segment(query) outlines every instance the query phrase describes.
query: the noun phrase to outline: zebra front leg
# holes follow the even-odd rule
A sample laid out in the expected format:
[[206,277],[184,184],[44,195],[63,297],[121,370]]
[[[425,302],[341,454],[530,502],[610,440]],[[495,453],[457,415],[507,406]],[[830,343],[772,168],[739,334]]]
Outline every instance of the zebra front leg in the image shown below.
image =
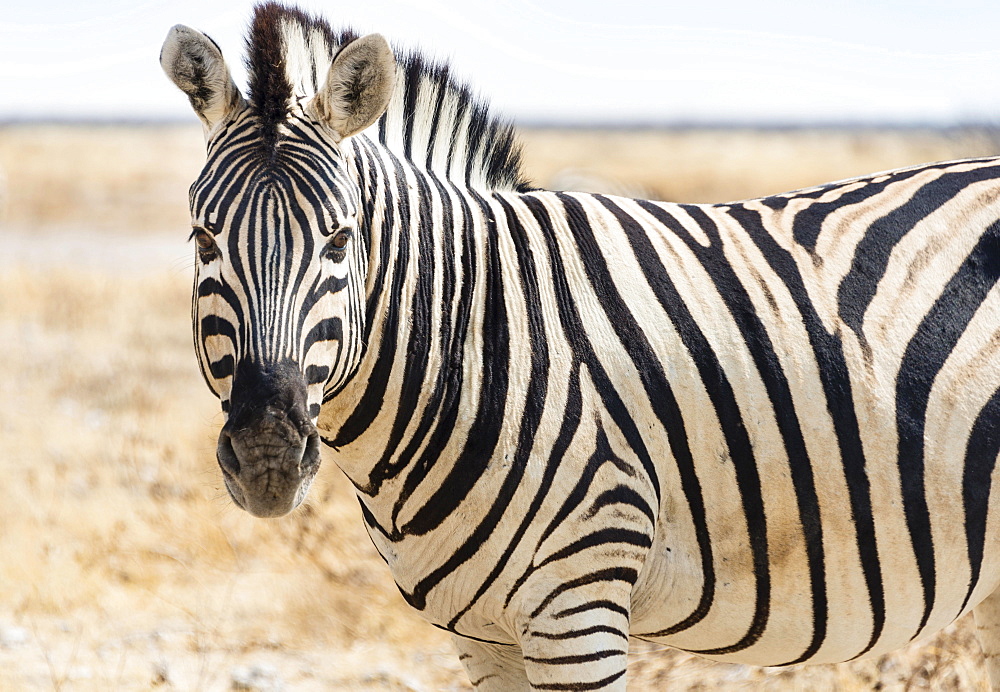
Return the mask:
[[526,690],[530,689],[526,675],[520,647],[513,645],[491,644],[453,635],[452,639],[459,653],[459,657],[473,685],[477,690],[498,692]]
[[530,614],[521,629],[521,643],[527,676],[533,690],[625,690],[629,624],[629,607],[633,580],[627,577],[630,570],[612,568],[597,571],[557,585],[548,592]]
[[992,690],[1000,690],[1000,590],[994,592],[973,609],[976,626],[977,638],[985,655],[986,665]]

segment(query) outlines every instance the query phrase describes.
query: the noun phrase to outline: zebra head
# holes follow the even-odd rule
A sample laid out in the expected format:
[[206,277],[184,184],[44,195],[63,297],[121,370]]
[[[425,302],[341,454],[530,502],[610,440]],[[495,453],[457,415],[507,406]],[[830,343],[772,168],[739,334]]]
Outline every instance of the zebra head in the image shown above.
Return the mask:
[[[377,34],[333,44],[340,37],[318,34],[289,55],[286,43],[289,27],[259,11],[251,36],[250,91],[246,100],[235,85],[218,46],[204,34],[180,25],[170,30],[161,53],[161,64],[169,77],[187,96],[205,128],[208,161],[189,191],[196,267],[192,311],[195,348],[207,384],[220,399],[227,420],[219,436],[217,455],[229,494],[238,505],[255,516],[280,516],[294,509],[304,498],[320,464],[319,437],[315,424],[323,401],[349,378],[360,362],[368,245],[359,221],[360,191],[357,174],[344,152],[347,139],[376,121],[385,111],[395,78],[395,59],[385,40]],[[312,84],[295,83],[284,66],[312,62]]]

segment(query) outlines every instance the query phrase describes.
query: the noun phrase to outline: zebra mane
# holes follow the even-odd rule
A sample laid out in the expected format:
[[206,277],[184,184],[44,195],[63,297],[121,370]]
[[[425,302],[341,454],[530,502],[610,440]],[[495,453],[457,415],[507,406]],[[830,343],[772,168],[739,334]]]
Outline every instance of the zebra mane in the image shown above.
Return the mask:
[[[379,140],[385,147],[427,171],[457,183],[494,189],[526,189],[528,184],[522,172],[520,151],[512,124],[491,114],[485,103],[474,96],[468,86],[452,77],[449,65],[428,60],[417,51],[401,52],[395,48],[398,79],[386,113],[378,122]],[[334,30],[325,20],[308,15],[300,9],[269,1],[257,5],[247,39],[247,66],[249,74],[249,97],[261,119],[265,144],[272,149],[280,139],[280,126],[297,100],[312,97],[322,85],[335,54],[360,35],[351,29]]]

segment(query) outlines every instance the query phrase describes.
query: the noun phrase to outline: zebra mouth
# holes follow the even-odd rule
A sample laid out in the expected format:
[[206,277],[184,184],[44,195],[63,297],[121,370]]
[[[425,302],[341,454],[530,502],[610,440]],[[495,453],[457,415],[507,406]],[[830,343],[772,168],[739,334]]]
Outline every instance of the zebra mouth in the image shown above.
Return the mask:
[[283,516],[297,508],[306,497],[320,465],[320,452],[319,435],[314,431],[297,443],[290,445],[288,440],[249,435],[245,432],[235,437],[224,430],[220,435],[217,456],[227,491],[235,504],[255,517],[270,518]]
[[256,517],[279,517],[292,511],[303,501],[320,466],[320,437],[308,413],[307,390],[301,370],[295,361],[264,362],[242,359],[237,366],[230,398],[231,406],[229,418],[219,434],[217,457],[228,493],[238,506]]

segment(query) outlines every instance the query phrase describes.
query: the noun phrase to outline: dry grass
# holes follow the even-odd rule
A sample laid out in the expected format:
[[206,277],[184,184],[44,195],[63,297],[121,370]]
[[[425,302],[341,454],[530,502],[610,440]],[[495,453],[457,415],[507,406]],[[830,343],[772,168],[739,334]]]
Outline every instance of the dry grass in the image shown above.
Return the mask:
[[[445,635],[422,622],[403,602],[362,528],[356,502],[336,467],[326,465],[308,507],[281,521],[258,521],[235,509],[225,495],[213,458],[220,413],[197,372],[189,337],[190,248],[185,245],[185,191],[203,156],[198,128],[45,128],[0,129],[0,166],[6,169],[9,191],[0,257],[0,384],[0,674],[0,690],[231,689],[234,674],[283,681],[286,689],[466,689],[467,683]],[[749,196],[929,159],[975,154],[976,137],[946,138],[927,133],[885,135],[742,133],[640,134],[532,131],[526,137],[527,163],[540,183],[566,165],[603,172],[626,183],[649,186],[674,199],[719,199]],[[774,670],[717,664],[636,643],[630,673],[634,689],[977,689],[985,684],[984,669],[967,620],[929,641],[883,659],[842,665]],[[762,159],[777,171],[772,178],[748,173]]]
[[837,130],[833,129],[769,130],[714,129],[613,131],[536,129],[524,132],[525,158],[531,176],[546,187],[567,168],[591,173],[627,188],[643,188],[657,199],[679,202],[711,203],[753,198],[884,170],[930,162],[1000,153],[1000,145],[993,131],[975,130],[938,131],[930,130]]

